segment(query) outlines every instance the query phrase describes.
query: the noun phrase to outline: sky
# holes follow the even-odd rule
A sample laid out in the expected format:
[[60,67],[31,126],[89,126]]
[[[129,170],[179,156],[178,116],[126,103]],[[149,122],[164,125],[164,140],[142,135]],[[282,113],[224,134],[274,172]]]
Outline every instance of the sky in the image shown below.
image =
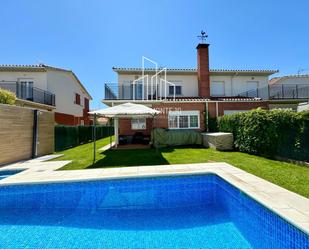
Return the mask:
[[2,0],[0,4],[1,13],[0,26],[1,33],[0,44],[0,64],[34,64],[41,63],[73,70],[93,97],[90,109],[95,109],[105,107],[101,102],[104,96],[104,82],[117,82],[117,76],[111,67],[140,67],[142,55],[155,60],[161,67],[180,68],[196,68],[196,46],[199,41],[197,37],[202,29],[208,33],[207,41],[210,45],[210,68],[215,69],[279,69],[277,76],[297,73],[299,69],[308,69],[302,73],[309,73],[309,1],[305,0],[254,0],[184,0],[174,1],[162,0],[150,1],[134,0],[130,1],[78,0]]

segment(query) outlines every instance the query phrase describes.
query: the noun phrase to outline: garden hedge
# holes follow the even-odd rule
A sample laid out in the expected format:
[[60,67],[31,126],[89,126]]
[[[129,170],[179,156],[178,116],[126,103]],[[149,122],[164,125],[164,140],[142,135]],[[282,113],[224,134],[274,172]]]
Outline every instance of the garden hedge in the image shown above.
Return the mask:
[[252,111],[223,116],[218,119],[218,126],[220,131],[227,132],[232,132],[234,136],[234,147],[240,151],[253,154],[264,155],[272,157],[277,156],[299,160],[309,161],[309,111],[297,113],[291,110],[263,110],[259,108]]
[[[93,137],[93,126],[70,126],[56,125],[55,128],[55,151],[60,151],[69,148],[74,147],[81,144],[87,143],[92,141]],[[107,137],[113,134],[114,134],[114,132],[113,127],[107,126],[103,126],[97,125],[96,128],[96,139],[99,139]]]

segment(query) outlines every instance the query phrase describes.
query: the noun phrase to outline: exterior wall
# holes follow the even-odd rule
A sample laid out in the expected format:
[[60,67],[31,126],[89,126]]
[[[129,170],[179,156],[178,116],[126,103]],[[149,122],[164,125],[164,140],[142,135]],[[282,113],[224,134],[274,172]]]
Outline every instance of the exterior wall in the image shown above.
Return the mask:
[[[215,75],[217,76],[212,75],[214,76],[210,76],[211,86],[214,81],[223,81],[225,86],[225,96],[236,96],[247,91],[247,82],[250,81],[257,81],[258,83],[258,88],[262,88],[266,90],[260,92],[261,96],[264,99],[268,99],[268,77],[266,76],[253,76],[255,75],[249,76],[219,76]],[[212,95],[212,90],[211,92],[211,97]]]
[[85,125],[89,125],[92,123],[89,117],[88,113],[85,113],[85,115],[81,117],[76,117],[76,116],[64,113],[55,112],[55,122],[58,124],[63,125],[74,126],[83,124]]
[[[67,72],[55,71],[47,71],[47,90],[55,94],[56,96],[56,109],[55,111],[59,113],[63,113],[71,115],[78,117],[84,117],[84,98],[89,98],[76,81],[71,74]],[[81,105],[75,104],[75,94],[78,93],[81,97]]]
[[168,128],[168,112],[171,111],[199,111],[200,113],[200,127],[199,129],[195,129],[193,130],[204,131],[205,129],[205,125],[204,127],[205,121],[205,112],[206,104],[202,102],[198,103],[192,103],[188,102],[190,103],[169,103],[153,104],[152,107],[153,108],[161,111],[161,114],[156,117],[154,127],[159,128]]
[[[119,135],[132,135],[137,132],[141,132],[146,135],[150,135],[152,128],[168,128],[168,115],[169,111],[200,111],[200,129],[193,129],[201,132],[206,130],[205,124],[206,102],[196,102],[198,103],[190,102],[185,103],[155,103],[147,106],[161,111],[161,114],[156,117],[152,125],[152,119],[147,119],[147,124],[146,130],[131,130],[131,119],[119,119]],[[211,117],[222,116],[225,110],[236,111],[246,111],[258,108],[259,107],[266,109],[268,109],[268,103],[264,101],[257,101],[251,102],[247,101],[239,102],[241,101],[233,102],[227,102],[219,101],[217,102],[208,102],[208,111]]]
[[[67,114],[59,118],[58,114],[56,118],[56,122],[60,124],[68,124],[76,125],[81,124],[80,120],[83,120],[84,124],[90,124],[88,113],[89,109],[86,110],[84,103],[84,99],[86,98],[90,100],[89,96],[85,93],[71,73],[63,71],[53,70],[49,70],[46,72],[16,72],[12,71],[8,72],[0,72],[0,81],[18,81],[21,79],[31,79],[33,82],[33,86],[52,93],[55,94],[56,105],[55,112]],[[39,109],[48,109],[48,106],[41,105],[40,107],[34,106],[35,102],[30,103],[22,100],[18,102],[20,105],[25,106],[33,107]],[[78,93],[81,97],[81,105],[75,104],[75,93]],[[76,121],[72,124],[71,120],[71,116],[74,116]]]
[[[259,96],[266,100],[268,97],[268,76],[243,75],[239,76],[235,75],[214,75],[210,74],[210,96],[212,96],[212,83],[216,81],[223,81],[225,86],[225,96],[236,96],[247,91],[247,81],[258,81],[258,88],[263,88],[263,91],[259,92]],[[199,97],[198,78],[197,73],[193,74],[175,74],[167,73],[167,80],[178,85],[182,85],[182,94],[175,97]],[[136,73],[136,75],[130,74],[118,73],[119,90],[120,93],[124,82],[128,82],[133,81],[141,76],[141,74]]]
[[47,82],[46,73],[44,72],[19,72],[9,71],[11,72],[4,71],[0,71],[0,82],[3,81],[18,81],[21,79],[26,79],[33,80],[33,86],[41,89],[47,91]]
[[133,135],[137,132],[141,132],[145,135],[150,135],[152,128],[152,123],[153,123],[151,118],[147,118],[146,121],[146,129],[144,130],[132,130],[131,127],[131,119],[129,118],[122,118],[120,119],[119,120],[119,134],[122,135]]
[[[0,164],[2,164],[31,158],[32,152],[33,128],[33,109],[0,104],[0,133],[1,141],[6,141],[1,143],[0,144]],[[43,155],[53,153],[54,149],[54,112],[49,112],[41,111],[38,120],[39,125],[38,130],[39,139],[38,150],[38,155]]]
[[259,107],[266,109],[268,109],[268,103],[264,101],[257,101],[255,102],[218,102],[218,112],[217,111],[216,102],[213,102],[209,103],[208,108],[208,109],[210,116],[215,117],[216,117],[218,113],[218,117],[224,115],[224,111],[226,110],[235,111],[246,111],[258,108]]

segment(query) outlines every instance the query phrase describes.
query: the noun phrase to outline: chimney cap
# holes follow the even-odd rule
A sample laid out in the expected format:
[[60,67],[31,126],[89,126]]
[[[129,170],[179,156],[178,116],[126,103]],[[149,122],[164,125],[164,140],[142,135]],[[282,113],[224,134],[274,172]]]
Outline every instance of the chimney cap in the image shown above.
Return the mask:
[[210,44],[200,43],[199,43],[196,48],[197,49],[204,48],[208,48]]

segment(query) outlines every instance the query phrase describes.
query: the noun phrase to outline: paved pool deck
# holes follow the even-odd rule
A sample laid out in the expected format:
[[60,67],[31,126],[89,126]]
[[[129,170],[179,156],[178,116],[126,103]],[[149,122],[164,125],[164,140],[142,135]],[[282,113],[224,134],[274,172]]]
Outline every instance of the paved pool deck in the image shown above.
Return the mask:
[[74,170],[57,170],[72,161],[47,161],[60,155],[51,155],[43,157],[13,164],[0,168],[0,170],[15,169],[26,169],[20,173],[11,176],[0,181],[0,186],[16,184],[33,184],[61,182],[83,181],[139,177],[198,174],[207,174],[211,173],[216,174],[227,181],[291,223],[309,235],[309,199],[301,196],[276,185],[224,162],[220,163],[206,163],[146,166],[92,169]]

